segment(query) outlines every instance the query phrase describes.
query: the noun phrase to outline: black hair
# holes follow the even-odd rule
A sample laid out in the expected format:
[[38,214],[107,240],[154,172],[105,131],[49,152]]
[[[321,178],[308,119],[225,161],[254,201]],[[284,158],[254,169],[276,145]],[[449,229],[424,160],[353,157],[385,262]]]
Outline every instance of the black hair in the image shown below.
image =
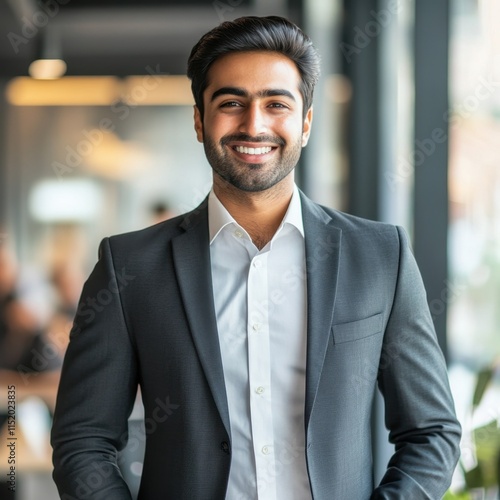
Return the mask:
[[220,57],[235,52],[268,51],[280,53],[292,60],[296,65],[301,77],[300,91],[304,102],[304,117],[312,104],[314,88],[318,80],[320,72],[319,61],[319,56],[309,37],[296,25],[284,18],[276,16],[262,17],[248,16],[224,22],[204,35],[193,48],[188,60],[187,76],[191,79],[191,87],[195,102],[202,117],[204,112],[203,99],[203,93],[208,84],[207,75],[211,64]]

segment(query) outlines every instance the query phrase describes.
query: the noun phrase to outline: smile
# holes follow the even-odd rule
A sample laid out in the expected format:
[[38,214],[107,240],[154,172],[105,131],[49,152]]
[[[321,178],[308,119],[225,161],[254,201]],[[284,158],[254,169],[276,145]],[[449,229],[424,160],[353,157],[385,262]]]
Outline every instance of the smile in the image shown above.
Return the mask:
[[247,154],[252,155],[261,155],[266,154],[272,151],[273,148],[269,146],[256,148],[250,147],[238,146],[234,146],[233,149],[239,153]]

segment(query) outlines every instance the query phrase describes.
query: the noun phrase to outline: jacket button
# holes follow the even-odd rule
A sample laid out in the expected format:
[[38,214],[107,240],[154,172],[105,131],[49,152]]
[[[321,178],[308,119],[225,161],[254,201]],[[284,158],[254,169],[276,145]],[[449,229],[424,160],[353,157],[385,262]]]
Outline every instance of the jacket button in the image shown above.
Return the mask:
[[228,442],[224,441],[222,442],[221,443],[221,448],[224,453],[229,454],[230,452],[230,450]]

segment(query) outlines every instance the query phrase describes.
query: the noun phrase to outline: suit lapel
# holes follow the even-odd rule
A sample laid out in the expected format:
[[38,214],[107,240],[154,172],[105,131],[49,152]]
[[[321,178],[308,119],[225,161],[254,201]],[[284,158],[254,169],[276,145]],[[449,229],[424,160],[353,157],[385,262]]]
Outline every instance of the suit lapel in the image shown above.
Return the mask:
[[208,220],[207,199],[197,209],[186,215],[181,226],[185,231],[172,240],[174,264],[184,306],[197,351],[216,404],[228,434],[230,433],[229,415],[215,313],[213,295],[209,246]]
[[334,226],[330,217],[318,206],[303,195],[301,197],[305,236],[307,279],[307,356],[306,379],[305,422],[307,428],[316,395],[330,335],[335,301],[339,268],[341,235],[342,231]]

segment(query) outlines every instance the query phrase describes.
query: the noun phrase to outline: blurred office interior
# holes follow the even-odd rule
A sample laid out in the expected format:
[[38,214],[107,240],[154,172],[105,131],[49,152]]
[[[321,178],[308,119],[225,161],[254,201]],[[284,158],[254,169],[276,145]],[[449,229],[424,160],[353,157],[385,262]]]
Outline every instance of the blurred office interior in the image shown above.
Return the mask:
[[[297,168],[297,184],[315,201],[361,216],[401,225],[409,232],[425,284],[439,341],[447,360],[458,414],[464,428],[461,459],[447,499],[497,499],[500,464],[500,34],[500,2],[492,0],[0,0],[0,329],[0,415],[7,415],[7,385],[16,385],[17,492],[8,496],[6,484],[1,483],[0,499],[39,500],[58,498],[50,477],[51,463],[48,437],[58,374],[82,283],[95,263],[99,241],[106,235],[138,229],[195,207],[210,190],[211,171],[192,128],[193,101],[185,74],[187,56],[200,36],[220,22],[247,15],[283,15],[300,25],[313,39],[322,57],[322,77],[316,91],[313,134]],[[376,400],[374,453],[376,477],[380,477],[391,451],[384,426],[381,400]],[[123,472],[135,492],[141,472],[140,445],[120,457]],[[0,473],[7,478],[6,417],[0,417]],[[136,443],[143,444],[139,402],[131,418],[131,435]]]

